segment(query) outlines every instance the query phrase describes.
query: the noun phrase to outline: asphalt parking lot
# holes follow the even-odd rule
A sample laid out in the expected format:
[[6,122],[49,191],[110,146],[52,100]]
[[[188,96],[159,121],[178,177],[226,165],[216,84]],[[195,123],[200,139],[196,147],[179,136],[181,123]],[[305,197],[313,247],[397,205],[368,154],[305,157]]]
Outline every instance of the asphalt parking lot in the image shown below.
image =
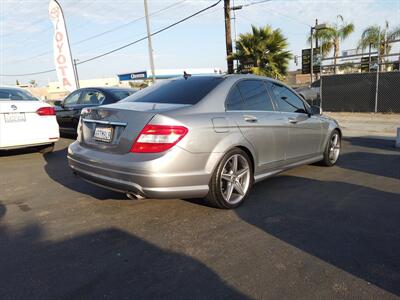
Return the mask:
[[400,295],[400,151],[393,148],[393,141],[354,137],[344,140],[342,155],[336,167],[328,168],[313,165],[297,168],[257,184],[246,203],[235,211],[220,210],[208,207],[197,200],[126,200],[125,196],[89,184],[75,177],[67,167],[66,147],[73,140],[63,139],[57,144],[55,153],[44,155],[27,150],[1,153],[0,161],[0,299],[130,299],[153,298],[220,299],[248,298],[255,299],[397,299]]

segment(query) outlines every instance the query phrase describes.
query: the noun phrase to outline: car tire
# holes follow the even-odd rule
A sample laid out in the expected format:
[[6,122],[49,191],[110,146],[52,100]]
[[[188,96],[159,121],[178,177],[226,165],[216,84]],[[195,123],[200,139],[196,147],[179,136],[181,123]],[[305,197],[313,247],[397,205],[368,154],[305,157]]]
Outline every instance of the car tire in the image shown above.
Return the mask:
[[46,145],[41,147],[39,151],[41,154],[45,154],[50,153],[54,151],[54,147],[55,145],[53,142],[52,144]]
[[336,128],[331,134],[327,142],[323,156],[323,160],[319,162],[321,165],[328,166],[334,166],[337,161],[339,157],[341,148],[341,135],[340,133]]
[[237,207],[243,203],[250,191],[254,181],[253,174],[253,168],[252,163],[247,153],[238,148],[234,148],[225,154],[215,170],[210,181],[209,188],[209,192],[206,198],[211,205],[218,208],[227,209],[232,209]]

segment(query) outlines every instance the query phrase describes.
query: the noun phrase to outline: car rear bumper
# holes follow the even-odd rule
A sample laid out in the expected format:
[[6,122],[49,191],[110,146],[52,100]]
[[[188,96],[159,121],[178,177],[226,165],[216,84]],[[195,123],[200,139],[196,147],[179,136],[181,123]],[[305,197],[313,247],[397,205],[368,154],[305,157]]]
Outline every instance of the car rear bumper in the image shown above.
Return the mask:
[[6,123],[2,113],[0,113],[0,149],[4,150],[13,149],[24,148],[49,144],[57,142],[60,136],[58,123],[57,122],[55,116],[37,116],[36,113],[25,113],[26,119],[24,122]]
[[82,147],[77,141],[70,145],[68,152],[68,162],[70,167],[77,175],[90,182],[109,189],[125,193],[134,193],[146,198],[192,198],[203,197],[207,195],[209,189],[208,185],[214,165],[214,160],[217,161],[219,154],[202,153],[194,154],[180,148],[176,147],[162,155],[129,153],[125,154],[112,154]]
[[0,150],[9,150],[20,149],[25,148],[42,146],[46,145],[50,145],[58,141],[60,139],[58,138],[51,138],[53,139],[48,139],[40,141],[37,141],[33,143],[32,142],[25,144],[11,144],[1,145],[0,143]]

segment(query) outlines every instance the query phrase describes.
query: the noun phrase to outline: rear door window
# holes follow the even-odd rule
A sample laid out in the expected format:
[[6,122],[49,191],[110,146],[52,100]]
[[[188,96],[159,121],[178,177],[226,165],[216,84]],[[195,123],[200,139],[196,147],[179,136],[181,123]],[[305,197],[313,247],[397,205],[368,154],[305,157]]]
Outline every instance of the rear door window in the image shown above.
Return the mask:
[[226,109],[231,111],[238,110],[245,110],[245,105],[240,92],[237,86],[234,86],[231,90],[228,96],[226,103]]
[[283,112],[302,113],[306,113],[304,102],[295,94],[290,90],[284,86],[273,83],[272,82],[270,86],[272,94],[274,95],[278,110]]
[[85,90],[87,91],[83,92],[82,96],[79,101],[80,104],[85,105],[99,105],[104,101],[105,97],[105,95],[99,91],[93,90]]
[[240,81],[237,85],[239,89],[245,103],[246,110],[263,111],[274,111],[273,105],[271,100],[269,96],[264,82],[260,80],[243,80],[245,81]]
[[197,103],[202,99],[225,79],[222,77],[205,77],[200,76],[196,77],[194,76],[186,79],[182,78],[170,80],[158,83],[151,87],[147,88],[135,93],[121,101],[136,102],[164,103],[177,104],[184,104],[193,105]]

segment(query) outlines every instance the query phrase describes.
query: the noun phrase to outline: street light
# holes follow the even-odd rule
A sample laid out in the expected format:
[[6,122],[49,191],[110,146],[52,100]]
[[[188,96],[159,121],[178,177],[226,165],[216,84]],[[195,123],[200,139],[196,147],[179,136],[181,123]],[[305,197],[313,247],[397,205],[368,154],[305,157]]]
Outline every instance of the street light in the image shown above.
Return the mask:
[[243,8],[243,5],[237,5],[239,6],[235,6],[231,7],[231,9],[232,11],[237,10],[239,10]]
[[150,62],[150,66],[152,74],[152,79],[153,85],[155,82],[155,74],[154,59],[153,54],[154,56],[152,45],[151,37],[150,22],[149,17],[147,0],[144,0],[144,4],[146,23],[147,35],[148,45],[148,49]]
[[[310,37],[311,42],[310,61],[310,80],[312,84],[313,82],[313,45],[313,34],[314,30],[316,31],[324,29],[327,29],[327,25],[324,23],[320,24],[316,24],[316,25],[311,27],[311,39]],[[320,54],[322,54],[321,52]]]
[[73,65],[75,76],[76,82],[76,86],[78,90],[80,87],[78,72],[77,67],[77,62],[79,62],[79,59],[73,59],[73,63],[74,67]]

